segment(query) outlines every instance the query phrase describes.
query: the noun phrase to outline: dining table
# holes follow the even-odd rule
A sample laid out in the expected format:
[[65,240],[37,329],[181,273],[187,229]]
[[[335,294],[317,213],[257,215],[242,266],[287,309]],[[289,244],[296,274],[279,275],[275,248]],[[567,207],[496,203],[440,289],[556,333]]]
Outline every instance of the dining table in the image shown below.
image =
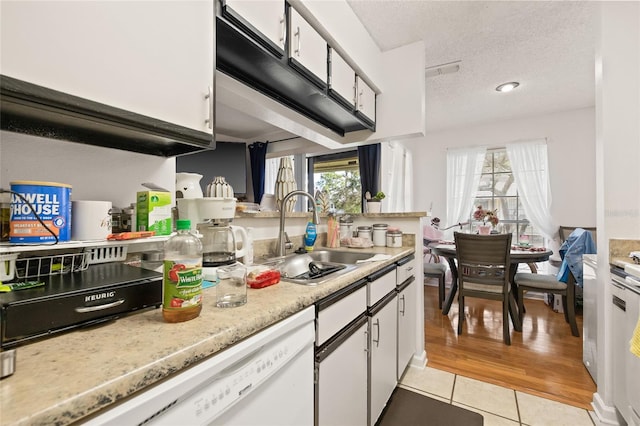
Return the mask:
[[[517,299],[517,286],[514,279],[519,265],[522,263],[533,265],[534,263],[547,261],[554,252],[546,248],[529,246],[513,245],[510,254],[510,264],[509,281],[511,285],[512,296]],[[427,246],[431,253],[445,258],[450,266],[452,281],[451,288],[442,310],[443,316],[448,314],[458,289],[458,274],[456,262],[456,245],[452,242],[442,241],[430,242]],[[517,312],[513,312],[509,303],[510,312],[515,330],[521,331],[521,325],[518,318]],[[532,272],[536,272],[535,267],[532,267]]]

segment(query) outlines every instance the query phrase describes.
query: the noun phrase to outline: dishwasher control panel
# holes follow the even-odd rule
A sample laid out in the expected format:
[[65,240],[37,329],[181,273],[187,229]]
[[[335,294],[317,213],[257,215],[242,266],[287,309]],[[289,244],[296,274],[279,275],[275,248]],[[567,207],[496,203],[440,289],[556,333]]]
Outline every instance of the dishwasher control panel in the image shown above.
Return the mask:
[[[269,378],[282,365],[286,364],[294,353],[289,348],[287,344],[282,345],[275,345],[269,348],[264,347],[246,360],[246,364],[242,366],[233,365],[229,369],[235,369],[235,371],[222,371],[219,377],[207,386],[184,401],[185,407],[193,413],[198,423],[211,420]],[[185,420],[185,416],[180,417]]]

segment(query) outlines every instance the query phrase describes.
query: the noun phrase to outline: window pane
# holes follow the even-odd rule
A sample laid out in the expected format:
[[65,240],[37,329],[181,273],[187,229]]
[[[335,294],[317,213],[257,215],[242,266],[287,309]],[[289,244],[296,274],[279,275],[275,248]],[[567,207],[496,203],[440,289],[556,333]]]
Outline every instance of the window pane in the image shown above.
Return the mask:
[[322,191],[326,194],[331,208],[348,213],[361,213],[361,187],[358,162],[357,151],[347,153],[343,153],[339,155],[331,155],[314,157],[313,167],[314,185],[315,191]]
[[507,172],[511,172],[511,167],[506,151],[497,151],[493,153],[494,169],[495,173]]
[[474,201],[474,206],[469,217],[469,225],[464,228],[471,232],[476,232],[476,225],[481,222],[473,219],[473,212],[479,205],[485,210],[495,210],[500,221],[495,230],[502,233],[513,233],[513,243],[527,242],[532,245],[539,246],[544,245],[544,239],[535,228],[530,225],[520,201],[510,162],[507,156],[506,150],[487,151],[484,162],[477,195]]
[[495,181],[494,194],[498,196],[508,195],[513,196],[517,196],[517,191],[513,175],[510,171],[509,173],[501,173],[495,175]]

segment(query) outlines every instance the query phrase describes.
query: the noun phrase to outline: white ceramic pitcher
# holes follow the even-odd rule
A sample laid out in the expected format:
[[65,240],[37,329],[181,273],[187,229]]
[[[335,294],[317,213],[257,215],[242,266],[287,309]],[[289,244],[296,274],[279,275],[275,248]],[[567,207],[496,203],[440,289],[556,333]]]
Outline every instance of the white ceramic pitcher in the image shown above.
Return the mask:
[[203,175],[196,173],[179,172],[181,173],[176,173],[176,198],[194,199],[199,198],[203,198],[203,192],[199,182],[202,179]]

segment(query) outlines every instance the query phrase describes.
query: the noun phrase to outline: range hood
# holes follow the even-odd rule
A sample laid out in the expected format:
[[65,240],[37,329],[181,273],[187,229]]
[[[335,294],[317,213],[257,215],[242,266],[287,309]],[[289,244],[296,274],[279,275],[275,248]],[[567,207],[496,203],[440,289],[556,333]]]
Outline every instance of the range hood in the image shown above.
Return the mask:
[[210,134],[131,112],[40,86],[0,74],[0,128],[7,131],[135,152],[168,157],[200,151],[214,149],[215,145],[214,137]]

